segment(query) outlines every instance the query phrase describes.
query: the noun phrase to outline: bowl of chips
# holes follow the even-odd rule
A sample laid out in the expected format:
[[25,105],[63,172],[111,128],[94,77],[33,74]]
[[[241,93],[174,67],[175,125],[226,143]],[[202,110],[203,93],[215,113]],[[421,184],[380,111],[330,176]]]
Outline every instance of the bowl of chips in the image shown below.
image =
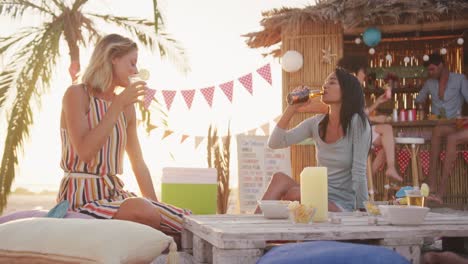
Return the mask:
[[299,202],[295,201],[291,202],[288,206],[289,213],[289,217],[292,223],[297,224],[308,224],[312,222],[312,218],[316,211],[316,208],[311,207],[304,204],[300,204]]
[[265,218],[274,219],[287,219],[289,216],[288,206],[290,202],[291,201],[277,200],[259,200],[258,203],[262,211]]

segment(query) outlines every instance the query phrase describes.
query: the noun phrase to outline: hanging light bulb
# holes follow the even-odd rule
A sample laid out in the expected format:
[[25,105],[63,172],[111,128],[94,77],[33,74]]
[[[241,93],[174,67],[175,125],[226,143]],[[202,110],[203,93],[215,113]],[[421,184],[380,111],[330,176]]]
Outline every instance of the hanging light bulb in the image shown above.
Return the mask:
[[447,54],[447,49],[445,48],[441,48],[440,51],[441,54],[443,55]]
[[425,61],[428,61],[429,60],[429,56],[425,54],[423,57],[424,62]]
[[459,45],[463,45],[464,41],[464,39],[460,37],[460,38],[457,39],[457,44]]
[[361,38],[357,37],[356,39],[355,37],[355,43],[359,45],[362,41]]
[[369,50],[369,54],[373,55],[374,53],[375,55],[375,49],[374,48],[370,48]]
[[387,54],[385,58],[386,58],[387,61],[391,61],[392,60],[392,56],[389,54]]

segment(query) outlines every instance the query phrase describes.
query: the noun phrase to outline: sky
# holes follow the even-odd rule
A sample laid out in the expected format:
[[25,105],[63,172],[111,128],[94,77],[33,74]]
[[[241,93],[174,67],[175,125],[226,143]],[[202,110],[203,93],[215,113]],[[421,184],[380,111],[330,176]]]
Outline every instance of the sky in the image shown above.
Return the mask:
[[[242,34],[260,30],[261,11],[288,6],[301,7],[314,2],[303,0],[239,0],[235,1],[213,0],[167,0],[158,2],[165,16],[166,31],[181,42],[188,55],[191,71],[185,75],[180,73],[175,66],[168,61],[160,60],[157,54],[140,48],[138,67],[150,70],[149,87],[158,90],[173,90],[198,89],[219,84],[236,79],[245,74],[254,73],[253,95],[250,94],[235,80],[233,103],[229,102],[219,88],[216,89],[211,109],[200,94],[196,94],[192,108],[188,110],[180,94],[177,95],[168,114],[168,129],[175,131],[172,135],[162,140],[164,129],[153,130],[149,135],[141,129],[139,133],[144,156],[159,194],[162,167],[206,167],[206,139],[195,149],[195,136],[206,137],[209,125],[214,123],[219,129],[221,134],[225,135],[229,120],[231,124],[231,133],[235,135],[257,128],[266,123],[273,125],[272,120],[281,114],[281,69],[278,59],[262,56],[262,51],[248,48]],[[42,99],[42,106],[34,111],[34,123],[29,138],[25,141],[24,154],[20,158],[20,164],[13,187],[25,187],[34,191],[39,191],[44,189],[57,190],[63,173],[59,166],[61,148],[60,144],[59,123],[62,96],[70,82],[67,69],[69,61],[66,46],[62,46],[61,60],[56,68],[50,90]],[[152,19],[152,1],[140,0],[130,3],[124,0],[89,1],[88,10],[95,12]],[[271,62],[273,82],[272,87],[255,73],[255,70]],[[0,18],[0,35],[4,36],[17,30],[19,22]],[[128,189],[139,192],[127,158],[123,177]],[[231,186],[235,188],[237,175],[235,145],[231,146],[232,165]],[[102,34],[119,33],[129,36],[123,30],[97,24]],[[80,61],[83,69],[87,64],[92,49],[82,50]],[[0,119],[1,153],[3,152],[3,142],[6,134],[5,119]],[[35,17],[21,20],[21,25],[40,23],[42,18]],[[182,134],[190,136],[185,142],[179,143]],[[5,59],[0,57],[0,70],[3,66]],[[0,108],[0,116],[6,117],[5,111]],[[162,101],[161,92],[155,96]],[[262,135],[260,128],[256,134]]]

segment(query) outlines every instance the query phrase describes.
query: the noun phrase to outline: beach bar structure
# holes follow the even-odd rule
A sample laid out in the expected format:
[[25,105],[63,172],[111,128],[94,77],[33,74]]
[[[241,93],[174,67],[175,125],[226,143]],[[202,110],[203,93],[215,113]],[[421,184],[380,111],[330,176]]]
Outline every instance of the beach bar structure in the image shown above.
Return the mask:
[[[370,72],[376,81],[366,82],[364,90],[368,105],[382,92],[383,79],[388,72],[396,73],[399,78],[399,89],[393,89],[393,99],[380,107],[379,111],[384,114],[389,114],[394,107],[411,109],[415,98],[428,76],[423,66],[424,56],[436,51],[441,52],[451,72],[468,73],[468,2],[464,0],[441,1],[431,0],[419,0],[415,1],[397,0],[386,1],[376,0],[326,0],[301,8],[285,8],[271,10],[263,13],[263,18],[260,23],[263,28],[259,31],[246,34],[248,47],[262,49],[268,55],[280,58],[286,51],[295,50],[302,54],[303,66],[297,72],[282,72],[283,110],[286,106],[286,95],[298,85],[306,85],[319,88],[329,73],[333,71],[339,58],[346,55],[366,56]],[[468,158],[464,160],[464,151],[468,151],[467,145],[461,145],[458,150],[462,154],[457,156],[455,167],[450,178],[444,202],[459,207],[468,205]],[[298,181],[300,173],[305,166],[315,166],[315,149],[313,145],[296,145],[291,147],[292,176]],[[422,120],[417,122],[390,122],[394,129],[394,134],[417,135],[428,139],[437,120]],[[373,178],[377,199],[383,199],[384,194],[390,198],[392,194],[387,192],[383,185],[390,184],[381,169]],[[381,34],[380,42],[372,48],[363,42],[363,33],[371,27],[377,29]],[[397,163],[397,168],[404,177],[404,185],[412,185],[411,164],[405,170]],[[418,164],[427,160],[430,147],[430,139],[420,147]],[[311,115],[298,113],[291,122],[291,128]],[[419,178],[422,183],[427,174],[426,167],[419,166]],[[439,160],[438,178],[441,173],[441,161]],[[425,106],[427,114],[430,106],[429,101]],[[463,115],[468,115],[466,103]],[[397,161],[399,153],[401,149],[397,149]]]

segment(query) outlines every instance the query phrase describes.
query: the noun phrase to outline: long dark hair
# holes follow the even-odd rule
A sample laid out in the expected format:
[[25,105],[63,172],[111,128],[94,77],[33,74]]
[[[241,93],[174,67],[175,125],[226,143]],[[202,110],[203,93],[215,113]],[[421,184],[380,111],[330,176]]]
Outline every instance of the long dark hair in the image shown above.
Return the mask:
[[[339,83],[341,89],[342,101],[341,99],[342,104],[340,112],[340,120],[343,130],[343,134],[345,137],[351,126],[351,121],[354,114],[358,114],[365,127],[368,123],[367,117],[364,112],[364,98],[362,89],[360,84],[356,77],[351,74],[345,70],[341,68],[336,68],[335,73]],[[329,114],[326,115],[320,124],[320,134],[323,139],[326,134],[327,127],[329,120]]]

